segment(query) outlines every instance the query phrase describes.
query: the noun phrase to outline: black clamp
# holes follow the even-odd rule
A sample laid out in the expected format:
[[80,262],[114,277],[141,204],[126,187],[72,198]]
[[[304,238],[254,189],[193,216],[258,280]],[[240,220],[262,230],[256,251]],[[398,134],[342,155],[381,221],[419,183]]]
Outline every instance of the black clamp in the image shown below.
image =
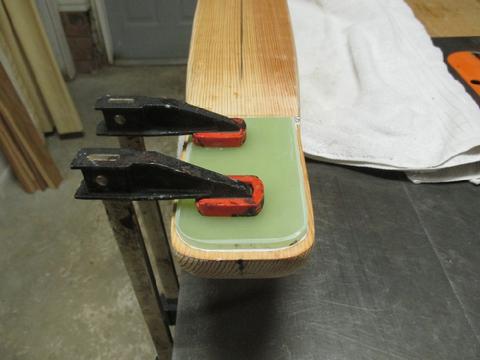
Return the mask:
[[231,118],[173,99],[138,96],[105,96],[97,100],[95,109],[103,111],[104,119],[97,125],[97,135],[104,136],[169,136],[193,134],[195,138],[203,138],[203,142],[199,145],[208,146],[240,146],[245,141],[246,133],[246,125],[243,119]]
[[127,149],[90,148],[80,150],[71,164],[71,168],[81,170],[84,178],[74,197],[78,199],[126,200],[130,201],[182,199],[192,198],[196,200],[197,209],[202,215],[211,216],[250,216],[258,214],[263,205],[263,184],[259,178],[252,176],[226,176],[179,160],[156,152]]
[[249,186],[223,175],[153,151],[140,151],[129,149],[87,148],[79,151],[71,164],[71,169],[78,169],[82,171],[84,179],[75,196],[78,199],[104,199],[137,201],[142,200],[163,200],[192,198],[196,199],[209,198],[250,197],[252,192]]
[[[126,200],[130,201],[180,199],[193,198],[200,213],[207,216],[250,216],[258,214],[263,206],[264,190],[262,181],[254,176],[226,176],[176,159],[156,152],[135,150],[130,148],[121,149],[83,149],[78,152],[71,165],[71,169],[80,169],[85,177],[75,195],[79,199]],[[97,135],[134,137],[192,134],[194,143],[204,146],[240,146],[246,139],[246,125],[242,119],[232,119],[176,100],[138,96],[117,97],[105,96],[97,100],[95,108],[103,112],[104,118],[97,127]]]

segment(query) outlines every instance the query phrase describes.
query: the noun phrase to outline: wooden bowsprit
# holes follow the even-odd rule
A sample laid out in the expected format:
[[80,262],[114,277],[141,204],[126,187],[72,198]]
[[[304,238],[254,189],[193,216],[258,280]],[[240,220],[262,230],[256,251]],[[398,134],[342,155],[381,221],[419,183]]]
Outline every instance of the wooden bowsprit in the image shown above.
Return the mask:
[[[309,184],[302,150],[300,128],[298,121],[299,105],[297,68],[294,43],[286,0],[199,0],[197,4],[188,63],[186,97],[188,103],[230,117],[243,117],[247,125],[247,139],[240,149],[201,149],[188,144],[183,158],[188,161],[223,173],[240,172],[253,173],[261,178],[265,186],[265,203],[263,211],[255,218],[229,219],[208,219],[201,221],[188,201],[180,201],[171,225],[172,247],[182,267],[195,274],[206,277],[231,278],[273,277],[287,275],[303,264],[314,244],[314,223]],[[265,219],[270,219],[274,225],[270,227]],[[285,195],[291,195],[295,201],[287,199]]]

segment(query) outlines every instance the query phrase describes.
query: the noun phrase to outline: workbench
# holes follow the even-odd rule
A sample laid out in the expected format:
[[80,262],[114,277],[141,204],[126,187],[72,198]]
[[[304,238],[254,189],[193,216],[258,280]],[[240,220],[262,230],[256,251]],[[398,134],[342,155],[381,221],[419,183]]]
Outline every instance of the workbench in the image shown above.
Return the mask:
[[[305,268],[289,277],[263,280],[214,280],[197,278],[185,273],[180,276],[180,288],[173,360],[334,359],[480,359],[480,212],[480,189],[468,183],[432,185],[413,185],[402,173],[347,167],[307,161],[315,219],[316,245]],[[249,104],[248,95],[262,86],[262,82],[252,80],[246,84],[244,78],[225,72],[226,67],[208,70],[209,79],[191,80],[197,76],[191,70],[209,63],[201,60],[213,48],[218,53],[218,46],[234,46],[219,35],[211,40],[201,52],[193,52],[195,63],[189,65],[189,79],[187,95],[196,105],[203,105],[223,113],[233,112],[239,116]],[[298,111],[298,90],[293,74],[281,97],[263,90],[263,101],[274,101],[276,106],[268,105],[265,111],[274,116],[279,110],[294,116]],[[284,12],[283,1],[264,0],[256,13],[269,19],[258,34],[258,43],[253,36],[238,41],[252,41],[261,48],[260,41],[271,36],[272,24],[278,27],[285,17],[270,16],[264,12]],[[221,1],[200,0],[198,6],[202,15],[222,12]],[[212,89],[226,96],[225,83],[243,83],[225,100],[200,89]],[[432,1],[422,4],[412,0],[417,16],[428,16]],[[255,4],[253,0],[229,1],[231,10],[237,5],[246,8]],[[427,25],[442,37],[440,20],[434,17]],[[467,20],[467,33],[463,34],[456,26],[454,35],[480,35]],[[217,17],[218,25],[236,29],[228,23],[234,16]],[[252,69],[253,55],[242,52],[243,60]],[[231,64],[237,60],[226,53],[222,61]],[[252,102],[254,111],[265,115],[257,102]],[[295,65],[294,58],[284,64],[288,69]],[[197,17],[195,27],[199,27],[204,19]],[[288,32],[276,37],[288,40]]]
[[181,276],[174,354],[174,360],[317,359],[480,359],[480,283],[480,221],[480,188],[467,183],[432,185],[414,185],[399,174],[350,168],[313,162],[307,162],[315,216],[316,246],[306,267],[294,275],[282,279],[241,281],[199,279],[186,274]]

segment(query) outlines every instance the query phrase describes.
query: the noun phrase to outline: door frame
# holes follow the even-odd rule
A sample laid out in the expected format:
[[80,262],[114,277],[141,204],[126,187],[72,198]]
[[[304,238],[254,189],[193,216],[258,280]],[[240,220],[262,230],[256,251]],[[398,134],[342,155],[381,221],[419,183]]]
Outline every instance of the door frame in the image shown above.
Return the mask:
[[104,0],[90,0],[92,10],[94,19],[98,26],[97,27],[98,31],[102,38],[105,49],[107,60],[109,64],[113,64],[114,60],[113,42],[111,33],[110,26],[108,19],[107,12]]
[[188,61],[188,51],[186,58],[158,59],[142,59],[114,60],[114,48],[110,24],[108,19],[107,10],[105,3],[105,0],[90,0],[91,7],[93,14],[93,20],[96,22],[97,32],[101,35],[107,58],[109,64],[114,64],[127,66],[136,65],[185,65]]
[[76,70],[61,21],[58,6],[55,0],[47,0],[41,1],[37,0],[36,3],[39,13],[41,21],[43,25],[48,39],[54,53],[59,66],[65,76],[69,79],[73,79],[76,74]]

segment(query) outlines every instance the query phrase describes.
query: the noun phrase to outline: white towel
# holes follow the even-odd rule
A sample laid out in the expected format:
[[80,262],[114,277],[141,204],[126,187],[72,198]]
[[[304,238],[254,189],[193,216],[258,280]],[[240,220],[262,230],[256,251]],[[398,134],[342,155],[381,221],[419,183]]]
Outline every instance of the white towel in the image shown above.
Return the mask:
[[434,47],[422,24],[417,20],[409,7],[401,0],[289,0],[289,4],[296,44],[300,82],[302,136],[305,153],[312,158],[350,165],[406,171],[413,182],[437,182],[461,180],[480,181],[480,109],[460,83],[449,74],[440,50]]

